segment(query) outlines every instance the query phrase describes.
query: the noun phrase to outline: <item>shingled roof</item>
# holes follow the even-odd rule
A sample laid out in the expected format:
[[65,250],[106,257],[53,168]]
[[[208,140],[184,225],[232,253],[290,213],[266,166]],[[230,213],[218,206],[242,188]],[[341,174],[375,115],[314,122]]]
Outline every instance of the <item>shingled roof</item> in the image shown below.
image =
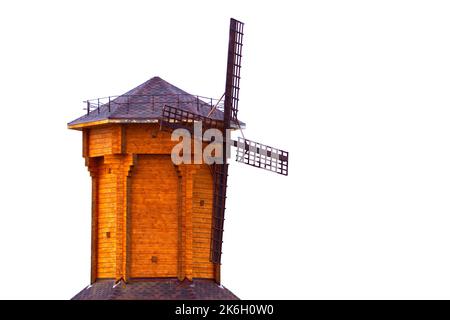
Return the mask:
[[[82,124],[92,123],[104,120],[112,120],[112,122],[129,122],[134,123],[151,122],[160,119],[164,105],[168,105],[200,115],[207,116],[211,109],[211,100],[206,103],[204,98],[193,95],[177,87],[158,77],[154,77],[149,80],[120,96],[109,97],[91,101],[91,111],[88,113],[68,123],[69,128]],[[223,120],[223,112],[216,109],[209,117],[218,120]]]
[[115,284],[113,280],[100,280],[87,287],[71,299],[76,300],[195,300],[237,300],[240,299],[223,286],[216,284],[213,280],[201,279],[195,279],[191,281],[186,280],[181,282],[176,279],[152,279]]

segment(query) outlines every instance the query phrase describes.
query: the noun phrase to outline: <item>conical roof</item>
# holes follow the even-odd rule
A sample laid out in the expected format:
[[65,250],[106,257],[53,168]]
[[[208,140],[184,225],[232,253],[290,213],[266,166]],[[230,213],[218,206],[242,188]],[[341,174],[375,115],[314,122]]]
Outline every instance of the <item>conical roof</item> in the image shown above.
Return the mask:
[[[161,118],[163,107],[167,105],[188,111],[200,115],[207,116],[211,109],[211,104],[204,101],[206,99],[192,95],[160,78],[161,77],[154,77],[149,80],[120,96],[111,98],[104,98],[100,100],[100,105],[97,109],[97,99],[91,102],[91,111],[67,124],[70,128],[78,125],[98,122],[104,120],[114,120],[114,122],[133,123],[151,122],[156,121]],[[223,120],[223,112],[216,109],[209,117],[219,120]]]

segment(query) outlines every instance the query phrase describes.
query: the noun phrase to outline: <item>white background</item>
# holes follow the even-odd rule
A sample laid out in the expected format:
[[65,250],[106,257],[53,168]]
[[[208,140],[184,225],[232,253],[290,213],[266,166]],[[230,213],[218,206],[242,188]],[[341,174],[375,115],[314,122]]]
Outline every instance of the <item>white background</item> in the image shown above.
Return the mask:
[[69,299],[89,283],[90,255],[90,179],[81,156],[81,132],[68,130],[66,124],[83,113],[81,100],[123,93],[156,75],[191,93],[219,98],[224,90],[229,17],[245,21],[244,53],[241,85],[240,118],[247,123],[246,137],[290,151],[290,173],[287,178],[233,162],[230,171],[222,276],[223,284],[243,299],[384,298],[450,298],[450,151],[450,91],[450,4],[446,1],[388,1],[120,1],[1,1],[0,6],[0,94],[1,139],[0,264],[1,283],[0,298]]

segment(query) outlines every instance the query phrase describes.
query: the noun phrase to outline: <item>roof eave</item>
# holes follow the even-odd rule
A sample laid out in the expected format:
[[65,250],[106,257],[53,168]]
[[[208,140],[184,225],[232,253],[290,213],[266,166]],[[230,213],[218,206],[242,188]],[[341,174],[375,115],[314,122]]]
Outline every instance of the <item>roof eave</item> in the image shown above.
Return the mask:
[[157,123],[160,121],[157,119],[106,119],[102,120],[94,121],[80,123],[76,123],[74,124],[68,123],[68,129],[79,130],[83,130],[81,129],[86,128],[100,125],[111,124],[125,124],[134,123],[138,124],[153,123]]
[[[76,123],[74,124],[68,123],[68,129],[77,130],[82,130],[82,129],[101,125],[112,124],[137,124],[158,123],[160,119],[103,119],[105,120],[100,120],[80,123]],[[242,122],[241,121],[240,125],[241,130],[246,128],[246,124]],[[232,129],[239,129],[239,126],[237,126],[233,124]]]

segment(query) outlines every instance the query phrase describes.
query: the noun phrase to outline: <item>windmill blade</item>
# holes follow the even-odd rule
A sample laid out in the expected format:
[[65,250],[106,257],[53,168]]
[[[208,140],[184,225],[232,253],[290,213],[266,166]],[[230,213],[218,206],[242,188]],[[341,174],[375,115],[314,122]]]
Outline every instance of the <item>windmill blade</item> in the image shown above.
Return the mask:
[[[232,122],[236,123],[238,119],[237,115],[238,109],[240,82],[241,60],[242,56],[243,34],[244,23],[231,18],[230,23],[228,54],[226,75],[225,98],[224,102],[225,118],[229,116],[228,123]],[[223,120],[227,123],[227,119]],[[226,112],[228,108],[229,112]]]
[[[242,56],[243,23],[231,18],[230,21],[229,42],[227,64],[224,106],[224,118],[222,130],[223,138],[226,137],[225,130],[231,128],[232,125],[239,125],[237,117],[239,97],[241,60]],[[214,167],[214,192],[213,219],[211,235],[211,243],[210,260],[216,264],[220,264],[221,260],[223,228],[225,208],[228,168],[226,152],[223,152],[223,164],[216,164]],[[223,142],[223,150],[226,150],[228,142],[225,138]]]
[[273,172],[287,176],[288,174],[288,159],[289,153],[285,151],[262,144],[251,140],[238,137],[238,141],[232,141],[233,145],[237,148],[236,161]]
[[214,197],[213,201],[214,205],[213,210],[211,238],[210,259],[212,263],[220,264],[221,260],[223,237],[224,216],[226,199],[227,178],[228,174],[228,164],[215,164],[213,169],[214,189]]
[[212,128],[221,130],[223,127],[222,121],[214,119],[181,109],[167,105],[163,107],[162,115],[160,121],[161,129],[168,128],[174,130],[180,128],[187,129],[192,135],[194,132],[194,122],[198,121],[202,122],[202,132]]
[[[232,18],[230,24],[228,53],[224,105],[224,118],[222,124],[218,121],[183,110],[168,106],[164,106],[162,118],[160,122],[162,129],[163,127],[172,129],[185,128],[192,132],[195,121],[202,121],[204,131],[209,128],[216,128],[221,130],[223,137],[226,137],[226,130],[240,124],[237,117],[238,109],[240,82],[240,75],[242,52],[243,28],[244,24]],[[210,260],[216,264],[220,264],[221,260],[223,228],[227,185],[228,168],[226,152],[223,152],[223,163],[214,165],[213,175],[214,189],[213,217],[212,222]],[[223,142],[223,150],[226,150],[228,142],[225,138]]]

